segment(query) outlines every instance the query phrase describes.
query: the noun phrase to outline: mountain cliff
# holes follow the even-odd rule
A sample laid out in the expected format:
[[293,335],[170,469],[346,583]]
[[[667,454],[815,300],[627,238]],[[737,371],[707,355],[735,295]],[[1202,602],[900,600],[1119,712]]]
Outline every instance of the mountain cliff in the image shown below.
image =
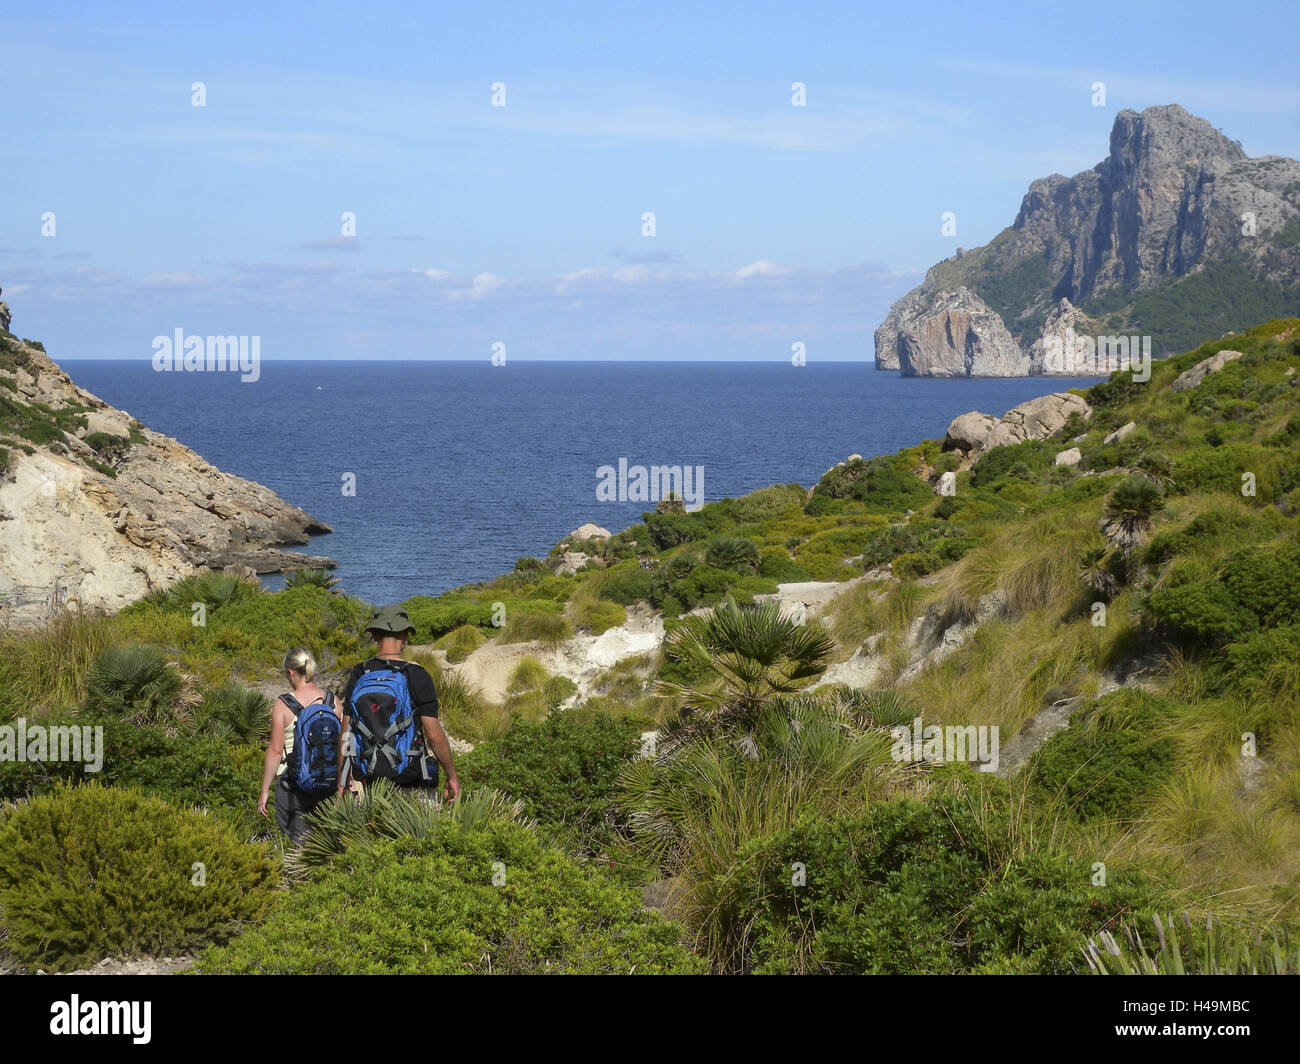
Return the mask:
[[329,532],[331,528],[263,486],[220,471],[175,440],[155,432],[81,388],[46,355],[42,345],[10,335],[0,328],[0,622],[11,624],[34,620],[59,603],[115,609],[202,567],[226,568],[243,575],[306,566],[334,566],[330,559],[283,552],[277,546],[307,543],[310,535]]
[[924,283],[896,302],[875,334],[876,367],[915,376],[1018,376],[1051,373],[1058,369],[1048,356],[1052,338],[1125,334],[1150,336],[1156,357],[1186,348],[1201,337],[1241,329],[1260,319],[1300,312],[1300,161],[1274,156],[1248,158],[1240,144],[1175,104],[1118,113],[1111,133],[1109,156],[1093,168],[1069,178],[1057,174],[1032,182],[1013,224],[983,247],[959,253],[929,269]]

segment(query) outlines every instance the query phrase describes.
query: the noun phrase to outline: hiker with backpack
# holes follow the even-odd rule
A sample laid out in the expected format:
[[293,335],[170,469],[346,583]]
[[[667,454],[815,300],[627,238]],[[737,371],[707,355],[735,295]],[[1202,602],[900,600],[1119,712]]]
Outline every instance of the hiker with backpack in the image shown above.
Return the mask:
[[296,846],[309,828],[305,819],[322,801],[336,794],[338,765],[337,752],[342,730],[342,715],[331,693],[312,683],[318,667],[311,653],[297,646],[286,654],[282,667],[291,690],[278,697],[272,705],[272,728],[265,759],[258,809],[266,817],[271,783],[277,772],[275,811],[279,827]]
[[341,793],[355,780],[365,785],[384,778],[402,788],[421,788],[436,794],[439,765],[445,774],[444,800],[454,802],[461,790],[447,737],[438,719],[438,699],[431,675],[419,664],[403,660],[401,655],[414,629],[405,610],[396,605],[379,608],[366,632],[376,643],[376,655],[352,669],[343,694],[344,730],[338,746],[338,788]]

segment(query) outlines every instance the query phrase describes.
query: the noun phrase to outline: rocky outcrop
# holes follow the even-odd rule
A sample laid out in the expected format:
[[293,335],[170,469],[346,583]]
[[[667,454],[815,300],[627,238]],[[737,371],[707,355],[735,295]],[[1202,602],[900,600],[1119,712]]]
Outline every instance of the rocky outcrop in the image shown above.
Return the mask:
[[[7,304],[0,300],[0,331],[8,331],[11,321],[11,313]],[[0,289],[0,294],[2,294],[2,289]]]
[[[934,319],[955,291],[968,288],[1025,353],[1023,363],[1009,356],[984,364],[1005,367],[1008,375],[1072,372],[1050,365],[1048,339],[1068,335],[1095,336],[1102,326],[1078,309],[1105,297],[1105,334],[1152,334],[1155,355],[1171,354],[1166,333],[1144,326],[1132,300],[1141,292],[1166,287],[1204,271],[1219,271],[1217,284],[1269,282],[1282,290],[1280,314],[1300,311],[1300,161],[1272,156],[1250,159],[1237,143],[1176,104],[1117,114],[1106,160],[1071,178],[1055,175],[1032,182],[1013,224],[983,247],[961,253],[930,268],[923,284],[897,301],[875,336],[876,368],[921,373],[931,366],[948,376],[956,365],[941,329],[923,334],[923,349],[906,360],[899,348],[910,322]],[[1247,328],[1256,310],[1236,307],[1230,291],[1222,304],[1229,328]],[[1109,372],[1105,364],[1076,375]],[[990,338],[997,331],[987,322],[983,328]]]
[[951,377],[987,377],[1024,376],[1029,370],[1029,360],[1007,330],[1000,317],[967,287],[935,292],[932,297],[907,304],[895,305],[885,323],[877,331],[877,352],[884,347],[891,348],[903,376]]
[[972,454],[977,458],[995,447],[1052,437],[1065,429],[1074,414],[1086,419],[1092,415],[1091,407],[1081,396],[1066,392],[1060,392],[1030,400],[1008,410],[1002,418],[976,412],[967,412],[952,421],[946,435],[945,448]]
[[[0,440],[9,457],[8,471],[0,483],[0,589],[8,603],[57,600],[113,610],[202,567],[267,572],[302,566],[333,567],[331,559],[275,550],[282,545],[307,544],[310,536],[330,532],[328,526],[259,484],[222,472],[175,440],[152,431],[79,387],[38,347],[1,339],[0,376],[8,380]],[[21,422],[41,416],[41,431],[22,435]],[[12,623],[15,614],[8,608],[5,619]]]
[[1181,392],[1195,388],[1209,375],[1221,369],[1230,362],[1242,357],[1242,352],[1230,350],[1223,350],[1199,362],[1194,366],[1181,374],[1169,385],[1172,392]]

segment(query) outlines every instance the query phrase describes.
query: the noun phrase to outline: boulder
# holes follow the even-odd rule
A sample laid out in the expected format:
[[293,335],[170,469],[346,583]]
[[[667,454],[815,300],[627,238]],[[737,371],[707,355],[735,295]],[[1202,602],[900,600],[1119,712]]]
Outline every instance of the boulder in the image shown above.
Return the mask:
[[591,522],[587,522],[564,537],[568,541],[579,541],[595,539],[603,540],[611,538],[612,533],[608,530]]
[[1086,418],[1091,416],[1091,407],[1083,398],[1072,393],[1062,392],[1036,398],[1012,408],[1001,418],[974,412],[961,415],[950,424],[945,445],[967,452],[975,452],[977,457],[996,447],[1051,437],[1065,428],[1073,414],[1077,413]]
[[593,556],[582,552],[569,551],[562,555],[560,564],[555,571],[562,575],[575,573],[589,562],[593,561]]
[[1179,375],[1170,385],[1170,389],[1175,392],[1181,392],[1195,388],[1209,375],[1221,369],[1230,362],[1242,357],[1242,352],[1230,350],[1222,350],[1217,353],[1199,362],[1195,366]]
[[991,415],[973,411],[958,416],[951,422],[946,435],[946,446],[968,452],[980,449],[999,419]]
[[1055,456],[1054,463],[1057,466],[1062,466],[1073,467],[1079,465],[1082,459],[1081,451],[1078,447],[1074,447],[1061,452]]
[[1135,422],[1128,422],[1106,436],[1103,441],[1104,445],[1109,445],[1121,442],[1137,429]]
[[948,497],[956,495],[956,476],[955,472],[950,471],[942,473],[935,487],[935,493],[940,496]]

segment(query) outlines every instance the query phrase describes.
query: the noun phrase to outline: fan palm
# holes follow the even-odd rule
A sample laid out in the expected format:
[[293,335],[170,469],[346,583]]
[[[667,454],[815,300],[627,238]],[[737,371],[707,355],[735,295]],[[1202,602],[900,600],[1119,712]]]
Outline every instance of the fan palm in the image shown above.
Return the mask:
[[332,590],[337,586],[338,580],[328,570],[316,568],[302,568],[292,570],[285,575],[285,588],[310,587],[320,587],[325,589]]
[[91,712],[129,720],[138,725],[173,725],[187,708],[185,679],[160,650],[150,646],[129,644],[108,649],[95,660],[88,673],[86,705]]
[[656,685],[659,693],[682,698],[682,718],[694,718],[706,729],[720,729],[733,722],[752,724],[759,711],[775,697],[794,693],[825,671],[835,644],[829,635],[815,628],[803,626],[782,613],[776,601],[742,609],[729,598],[706,619],[691,618],[666,641],[665,653],[707,679],[699,685],[661,681]]
[[1160,488],[1144,476],[1133,474],[1116,486],[1106,501],[1100,526],[1103,534],[1126,558],[1151,530],[1155,516],[1164,509]]
[[1109,552],[1105,547],[1096,547],[1084,551],[1081,556],[1078,572],[1079,578],[1085,587],[1108,600],[1114,597],[1119,588],[1119,580],[1112,570],[1108,556]]
[[232,741],[261,743],[267,740],[270,730],[269,699],[260,692],[248,689],[232,680],[221,688],[209,693],[197,707],[194,716],[197,730]]

